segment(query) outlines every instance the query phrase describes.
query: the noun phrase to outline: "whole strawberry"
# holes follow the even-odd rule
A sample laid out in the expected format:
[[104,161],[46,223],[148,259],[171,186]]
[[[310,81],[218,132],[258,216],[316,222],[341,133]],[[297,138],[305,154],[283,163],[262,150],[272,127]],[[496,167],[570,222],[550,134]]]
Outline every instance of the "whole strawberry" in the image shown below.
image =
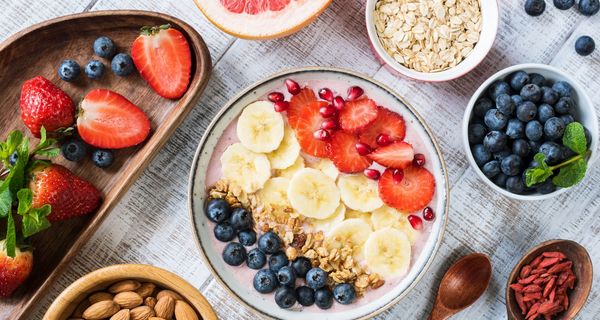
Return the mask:
[[12,258],[7,255],[6,240],[0,240],[0,298],[5,298],[11,295],[13,291],[23,283],[29,275],[32,269],[33,263],[33,255],[31,251],[21,251],[18,247],[14,249],[16,254],[14,258]]
[[51,164],[47,165],[39,165],[32,170],[29,187],[33,193],[32,208],[38,208],[47,204],[51,206],[51,212],[47,218],[51,221],[58,221],[74,217],[88,214],[95,210],[100,203],[100,192],[89,182],[79,177],[61,165]]
[[63,91],[47,79],[41,76],[39,76],[23,82],[20,100],[21,118],[24,123],[35,137],[40,137],[40,130],[43,125],[50,134],[61,128],[67,128],[73,125],[76,111],[75,106],[71,98]]

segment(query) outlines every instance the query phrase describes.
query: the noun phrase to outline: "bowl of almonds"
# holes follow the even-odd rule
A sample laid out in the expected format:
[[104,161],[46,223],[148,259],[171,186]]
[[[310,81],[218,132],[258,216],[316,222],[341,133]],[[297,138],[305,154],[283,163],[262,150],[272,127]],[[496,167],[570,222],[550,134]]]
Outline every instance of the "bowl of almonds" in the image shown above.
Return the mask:
[[373,50],[380,61],[401,75],[418,80],[432,82],[448,81],[462,76],[477,66],[485,57],[493,45],[498,27],[499,13],[497,1],[493,0],[482,1],[478,0],[367,0],[366,11],[366,26]]
[[44,316],[43,320],[65,320],[70,319],[99,320],[103,319],[118,320],[184,320],[217,319],[213,309],[197,289],[178,276],[166,270],[152,266],[144,265],[125,264],[111,266],[97,270],[88,274],[76,281],[64,290],[53,302]]

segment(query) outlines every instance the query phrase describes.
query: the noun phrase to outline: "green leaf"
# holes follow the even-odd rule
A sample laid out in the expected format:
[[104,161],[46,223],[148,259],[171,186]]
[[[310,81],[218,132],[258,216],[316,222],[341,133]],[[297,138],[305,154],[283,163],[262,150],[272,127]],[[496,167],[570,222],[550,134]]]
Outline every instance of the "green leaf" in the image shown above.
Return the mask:
[[36,155],[51,158],[58,156],[60,153],[60,149],[58,148],[47,148],[49,149],[44,149],[36,151]]
[[563,144],[570,149],[578,154],[583,154],[586,152],[587,148],[584,130],[583,126],[577,122],[573,122],[568,124],[565,130],[563,137]]
[[15,130],[11,132],[7,138],[6,143],[8,150],[8,156],[10,156],[16,149],[21,143],[23,139],[23,135],[21,131],[17,130]]
[[0,189],[0,217],[3,218],[7,216],[11,209],[13,200],[12,199],[12,195],[9,188],[5,187]]
[[24,188],[17,192],[18,204],[18,209],[17,211],[19,215],[24,215],[28,212],[30,211],[32,204],[33,193],[30,189]]
[[50,227],[51,223],[48,221],[47,217],[51,212],[51,206],[47,204],[39,208],[34,208],[30,210],[27,214],[23,215],[22,228],[22,232],[24,237],[28,237]]
[[525,173],[525,181],[527,188],[532,186],[543,182],[553,175],[552,169],[547,165],[545,161],[546,159],[545,155],[541,153],[537,153],[534,157],[534,160],[538,163],[537,167],[527,169]]
[[577,184],[582,181],[585,175],[587,168],[587,163],[584,158],[580,158],[575,161],[561,168],[559,174],[553,178],[553,183],[557,186],[565,188],[570,187]]
[[7,224],[6,241],[6,245],[7,255],[12,258],[16,257],[15,256],[16,240],[16,233],[14,220],[12,215],[9,211]]

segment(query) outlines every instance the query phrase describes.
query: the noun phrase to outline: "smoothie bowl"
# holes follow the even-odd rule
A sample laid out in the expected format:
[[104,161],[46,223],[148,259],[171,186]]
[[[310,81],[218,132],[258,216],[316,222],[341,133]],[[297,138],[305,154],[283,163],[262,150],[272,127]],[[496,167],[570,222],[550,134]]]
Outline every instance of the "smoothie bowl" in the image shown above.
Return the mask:
[[438,146],[422,118],[403,99],[381,84],[352,72],[326,68],[302,68],[274,75],[250,87],[231,100],[216,117],[207,130],[197,151],[190,176],[189,199],[191,217],[201,253],[215,277],[239,300],[258,313],[273,318],[304,319],[314,316],[326,319],[352,319],[372,316],[386,309],[403,297],[423,276],[438,249],[447,220],[448,198],[447,172]]

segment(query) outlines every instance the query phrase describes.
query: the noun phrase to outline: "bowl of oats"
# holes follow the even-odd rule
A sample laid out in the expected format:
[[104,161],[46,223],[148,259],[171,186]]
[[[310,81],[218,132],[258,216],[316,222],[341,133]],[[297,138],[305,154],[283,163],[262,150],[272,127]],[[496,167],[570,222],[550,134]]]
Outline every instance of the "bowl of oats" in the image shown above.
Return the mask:
[[416,80],[431,82],[438,82],[452,80],[464,75],[481,63],[493,45],[498,28],[499,12],[497,1],[493,0],[482,1],[478,0],[367,0],[366,11],[366,24],[373,51],[379,60],[397,73]]

